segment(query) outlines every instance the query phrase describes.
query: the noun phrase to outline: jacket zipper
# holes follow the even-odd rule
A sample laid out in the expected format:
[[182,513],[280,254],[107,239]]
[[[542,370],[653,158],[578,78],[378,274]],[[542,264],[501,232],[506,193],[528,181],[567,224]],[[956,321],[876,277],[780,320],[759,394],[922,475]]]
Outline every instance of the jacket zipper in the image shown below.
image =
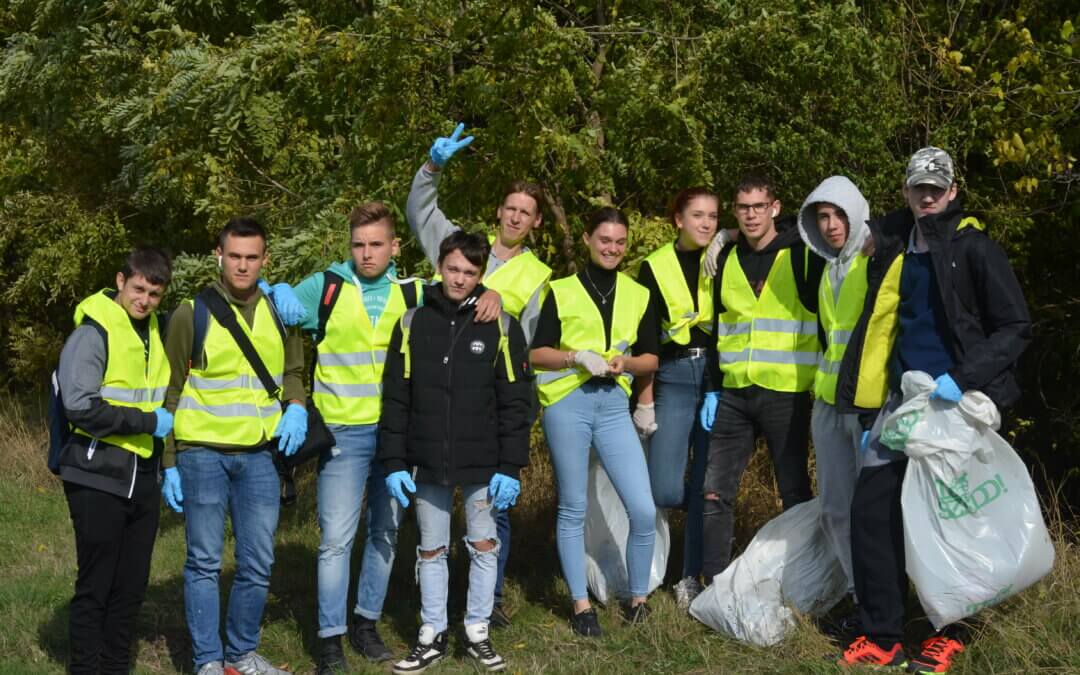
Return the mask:
[[450,320],[448,349],[443,358],[443,364],[448,367],[447,374],[447,386],[448,398],[447,402],[448,408],[446,416],[446,432],[444,436],[443,469],[443,483],[448,485],[450,477],[449,459],[450,447],[450,441],[452,426],[452,402],[453,398],[452,389],[452,370],[453,366],[450,362],[450,358],[456,339],[454,333],[456,322],[455,313]]

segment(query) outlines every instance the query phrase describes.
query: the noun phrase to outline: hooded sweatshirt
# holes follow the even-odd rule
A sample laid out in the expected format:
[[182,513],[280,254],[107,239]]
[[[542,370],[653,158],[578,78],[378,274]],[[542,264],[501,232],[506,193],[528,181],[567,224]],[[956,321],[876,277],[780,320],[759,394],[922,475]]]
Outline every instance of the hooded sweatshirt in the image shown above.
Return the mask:
[[[868,203],[854,183],[844,176],[831,176],[820,183],[805,200],[799,213],[798,222],[799,234],[810,249],[826,261],[826,270],[834,295],[834,301],[838,298],[843,281],[855,257],[861,250],[869,234],[868,220],[870,215]],[[816,205],[823,202],[828,202],[842,209],[847,216],[849,224],[849,235],[843,247],[839,251],[827,243],[817,226]]]

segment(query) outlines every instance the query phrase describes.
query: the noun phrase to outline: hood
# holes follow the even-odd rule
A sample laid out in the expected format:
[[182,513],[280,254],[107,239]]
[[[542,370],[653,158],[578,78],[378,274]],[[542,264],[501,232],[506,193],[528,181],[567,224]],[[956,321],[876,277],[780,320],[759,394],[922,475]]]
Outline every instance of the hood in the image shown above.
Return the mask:
[[[860,251],[869,233],[867,222],[870,215],[868,203],[854,183],[845,176],[831,176],[820,183],[805,200],[799,212],[798,223],[799,234],[807,245],[816,253],[827,261],[829,266],[840,265],[846,268],[851,259]],[[817,227],[815,205],[822,202],[829,202],[841,208],[847,214],[850,230],[847,241],[841,250],[837,250],[827,243]]]
[[[374,280],[367,280],[356,274],[357,278],[365,288],[370,288],[388,284],[398,277],[395,263],[392,259],[383,276]],[[352,259],[333,263],[329,268],[330,271],[340,276],[346,280],[351,280],[356,273],[354,267]]]

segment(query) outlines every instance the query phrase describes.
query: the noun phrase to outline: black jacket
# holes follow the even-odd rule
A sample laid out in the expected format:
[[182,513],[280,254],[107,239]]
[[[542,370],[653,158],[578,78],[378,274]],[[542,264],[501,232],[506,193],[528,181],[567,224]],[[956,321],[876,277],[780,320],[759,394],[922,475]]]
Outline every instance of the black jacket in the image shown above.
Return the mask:
[[[414,309],[409,333],[410,377],[405,379],[401,323],[395,328],[388,350],[383,379],[383,398],[378,456],[389,473],[409,469],[416,481],[443,485],[485,483],[497,472],[516,478],[528,461],[531,381],[527,376],[528,357],[524,336],[518,322],[504,313],[500,321],[479,324],[474,321],[475,301],[485,289],[481,286],[460,306],[446,298],[440,284],[424,287],[424,306]],[[506,327],[510,364],[500,349],[500,323]]]
[[[959,201],[955,199],[944,212],[923,217],[920,225],[927,243],[949,327],[946,332],[957,365],[949,372],[961,390],[977,389],[989,396],[999,408],[1007,407],[1019,399],[1020,391],[1015,373],[1017,361],[1031,340],[1031,323],[1024,295],[1003,249],[989,238],[976,219],[966,218]],[[904,208],[869,223],[875,243],[875,253],[868,266],[868,290],[863,312],[851,336],[838,377],[837,406],[841,413],[868,413],[876,410],[856,405],[860,371],[873,363],[873,367],[887,367],[887,361],[879,365],[880,358],[870,358],[875,348],[867,345],[868,326],[895,312],[884,312],[880,292],[891,267],[906,250],[915,221],[910,209]],[[891,391],[899,391],[899,382],[889,382]]]

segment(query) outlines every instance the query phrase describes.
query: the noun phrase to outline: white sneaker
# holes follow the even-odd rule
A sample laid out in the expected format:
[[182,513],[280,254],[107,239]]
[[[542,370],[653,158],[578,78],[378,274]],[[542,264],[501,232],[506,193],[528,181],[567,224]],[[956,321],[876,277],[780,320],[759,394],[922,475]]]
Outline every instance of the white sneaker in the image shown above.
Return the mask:
[[219,661],[212,661],[203,664],[197,671],[197,675],[224,675],[224,669],[223,662]]
[[276,668],[264,657],[258,654],[254,650],[241,657],[238,661],[225,663],[225,669],[230,669],[234,670],[241,675],[290,675],[290,671]]
[[419,630],[417,642],[407,657],[394,664],[392,672],[396,675],[409,675],[422,672],[445,657],[448,652],[448,632],[446,631],[436,634],[433,626],[424,623]]
[[466,651],[484,670],[491,672],[502,671],[507,667],[504,659],[496,653],[489,638],[487,622],[485,622],[468,625],[465,628],[467,646]]
[[705,589],[696,577],[685,577],[674,586],[674,590],[677,606],[683,610],[688,610],[693,600]]

